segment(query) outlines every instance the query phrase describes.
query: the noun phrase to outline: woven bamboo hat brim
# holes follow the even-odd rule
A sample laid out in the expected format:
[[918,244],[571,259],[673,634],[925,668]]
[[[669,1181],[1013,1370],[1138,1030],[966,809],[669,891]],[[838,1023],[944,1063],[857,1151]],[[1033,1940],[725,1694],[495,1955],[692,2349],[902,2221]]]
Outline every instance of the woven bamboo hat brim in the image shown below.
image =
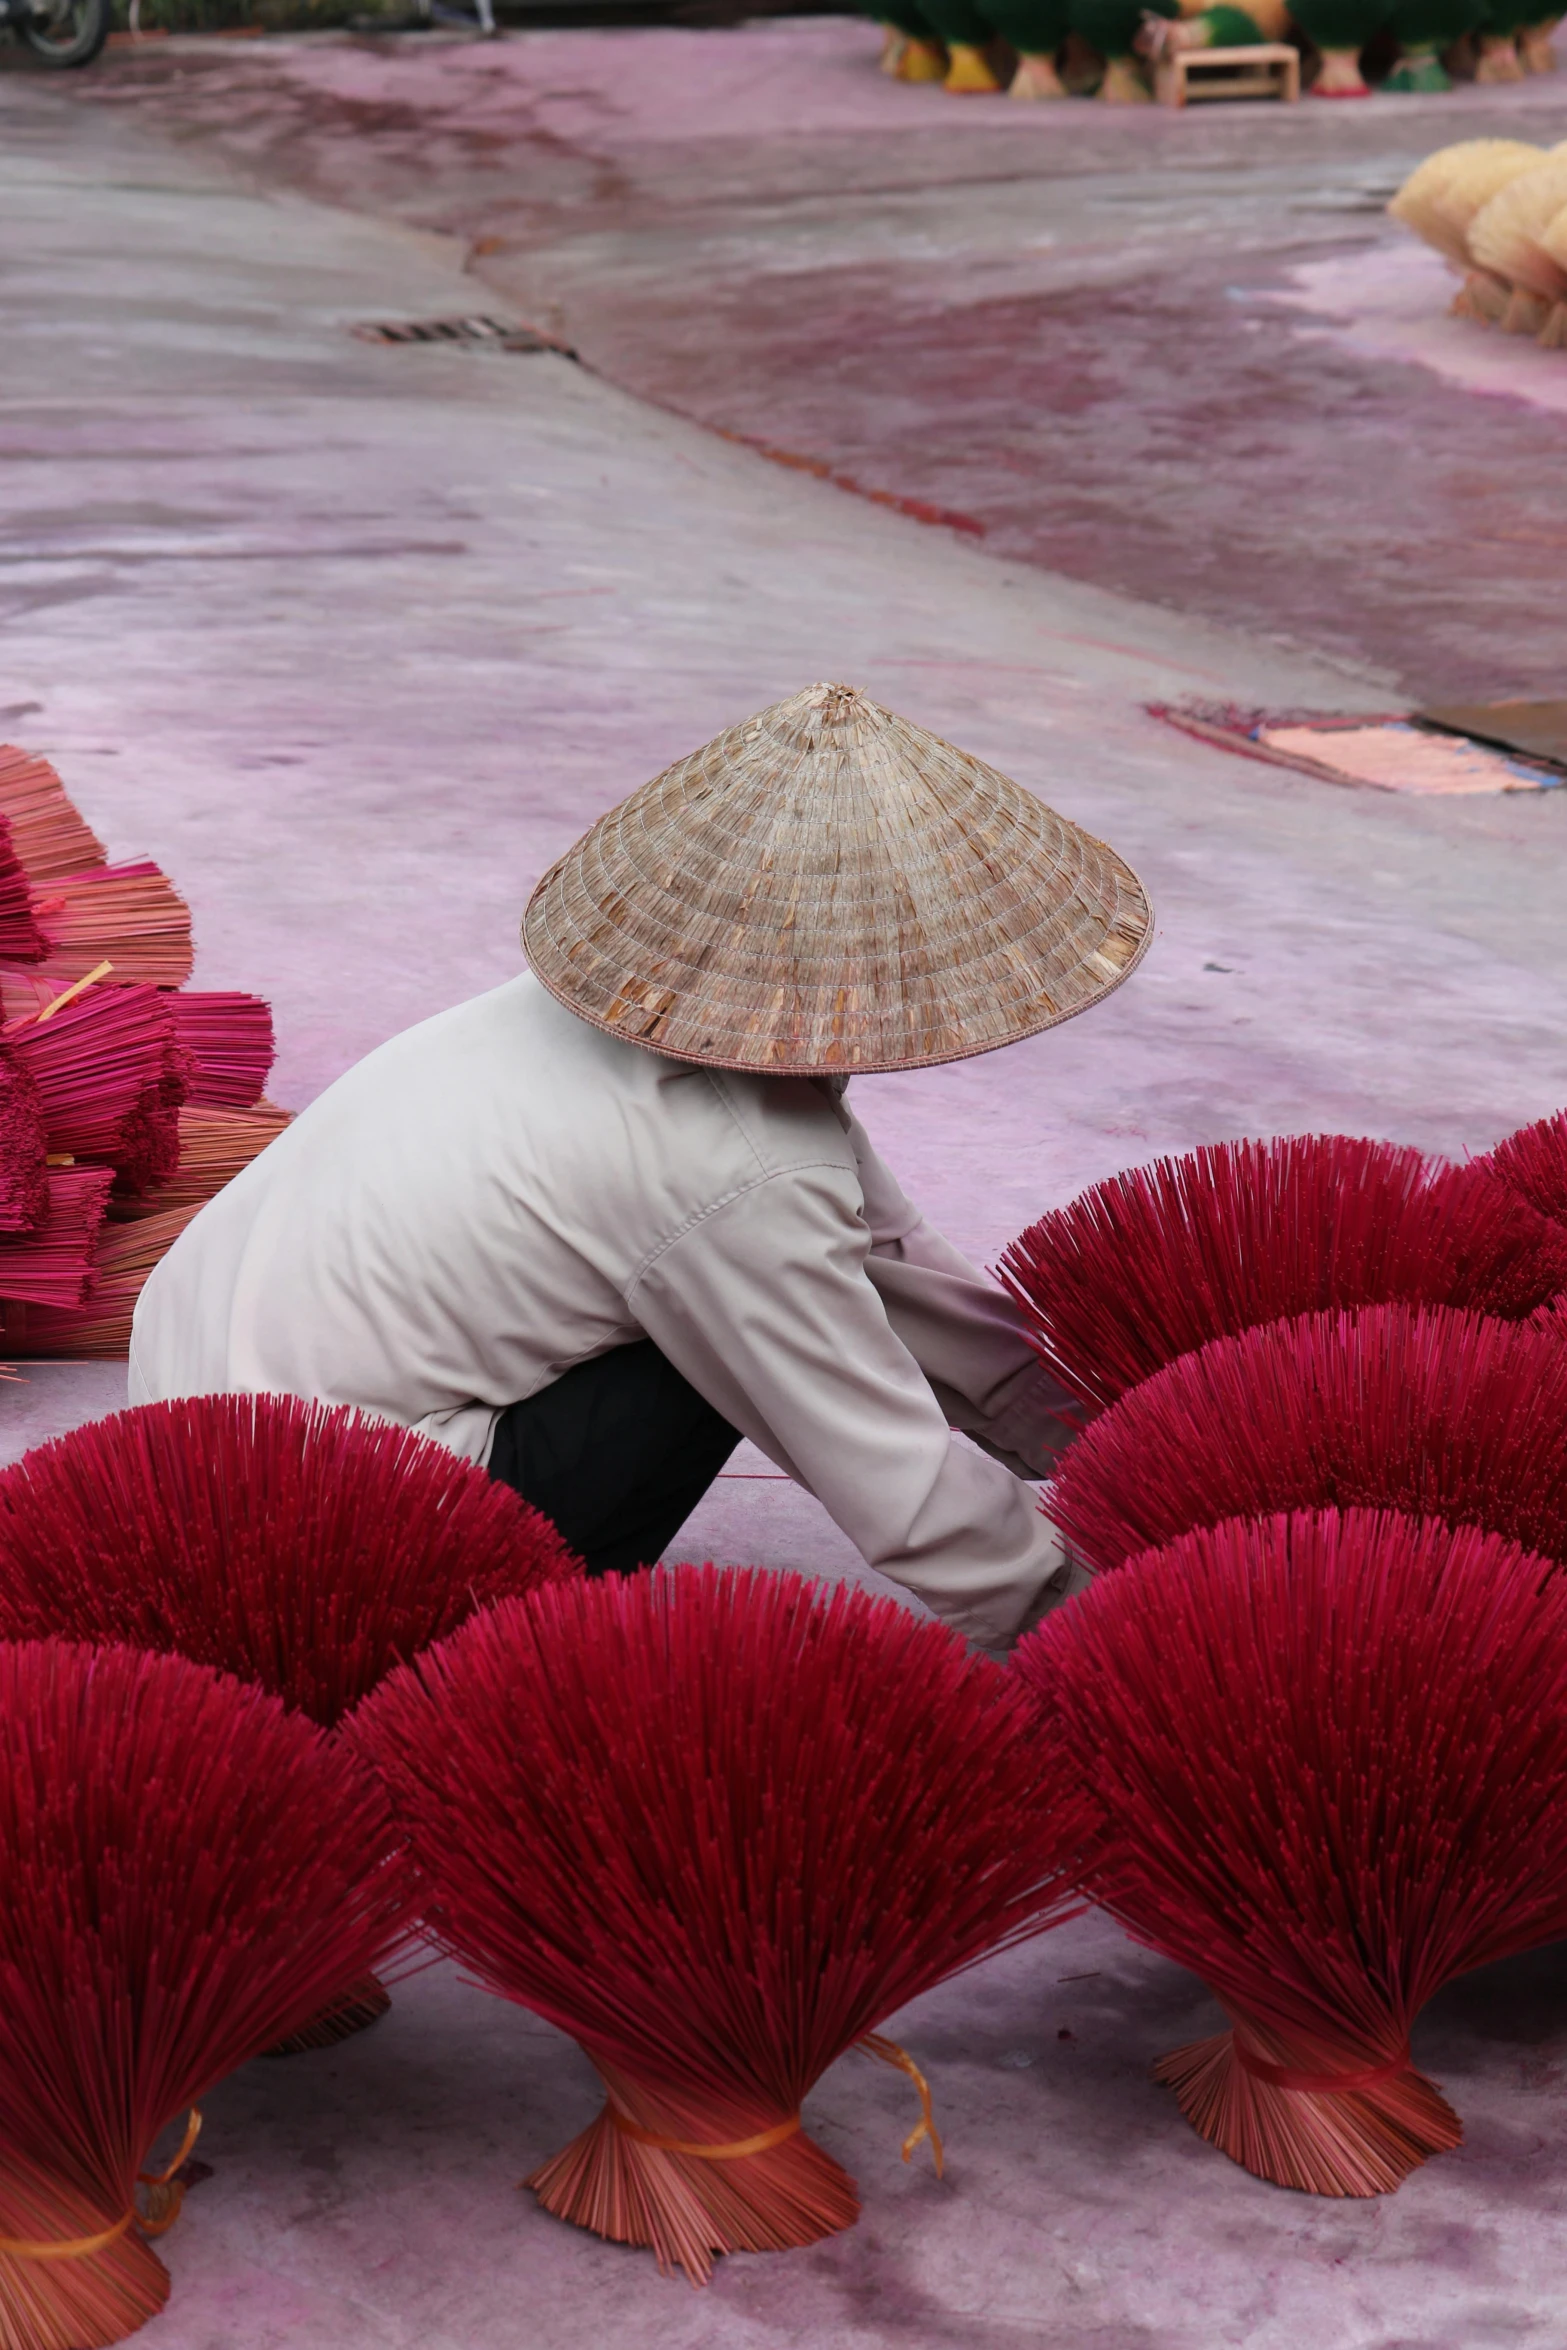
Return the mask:
[[662,773],[608,813],[541,880],[524,915],[523,944],[535,976],[569,1009],[601,1029],[680,1060],[760,1072],[866,1072],[922,1067],[983,1053],[1072,1018],[1126,979],[1149,942],[1152,910],[1137,876],[1109,849],[998,772],[844,685],[816,685],[730,729]]

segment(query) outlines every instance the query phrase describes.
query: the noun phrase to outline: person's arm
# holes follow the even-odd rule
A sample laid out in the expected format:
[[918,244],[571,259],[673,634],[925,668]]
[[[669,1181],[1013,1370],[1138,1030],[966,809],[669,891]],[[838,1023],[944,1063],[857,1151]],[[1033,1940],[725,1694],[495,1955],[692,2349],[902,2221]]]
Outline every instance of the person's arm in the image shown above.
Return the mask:
[[855,1154],[871,1248],[865,1269],[883,1300],[889,1321],[921,1368],[949,1422],[1022,1477],[1046,1478],[1088,1417],[1044,1367],[1029,1344],[1017,1305],[934,1228],[907,1198],[846,1105],[841,1112]]
[[638,1270],[627,1300],[641,1327],[711,1404],[821,1501],[867,1562],[918,1594],[934,1611],[982,1645],[999,1648],[1067,1588],[1061,1545],[1029,1489],[1000,1464],[954,1441],[927,1379],[898,1334],[866,1272],[870,1240],[853,1171],[824,1163],[766,1175],[707,1212]]

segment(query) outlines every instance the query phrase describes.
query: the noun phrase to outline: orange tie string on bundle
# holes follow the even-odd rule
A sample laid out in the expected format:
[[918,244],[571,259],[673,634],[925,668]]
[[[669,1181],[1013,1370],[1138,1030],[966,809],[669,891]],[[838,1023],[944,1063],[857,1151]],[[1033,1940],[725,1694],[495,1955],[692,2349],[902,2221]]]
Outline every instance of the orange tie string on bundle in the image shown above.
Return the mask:
[[922,2119],[905,2139],[902,2146],[902,2159],[908,2164],[919,2144],[928,2140],[931,2146],[935,2171],[938,2178],[944,2176],[944,2145],[934,2120],[931,2092],[923,2072],[897,2043],[882,2035],[867,2033],[855,2044],[859,2050],[905,2072],[918,2092],[922,2108]]
[[[630,2118],[611,2100],[608,2107],[610,2121],[623,2135],[664,2152],[711,2161],[735,2160],[766,2151],[784,2142],[803,2126],[803,2116],[798,2110],[779,2123],[742,2140],[719,2144],[679,2140],[648,2130]],[[908,2163],[919,2143],[930,2141],[937,2178],[944,2176],[944,2147],[935,2123],[929,2085],[922,2071],[899,2045],[883,2036],[868,2032],[855,2045],[857,2049],[905,2072],[918,2090],[922,2106],[922,2119],[903,2141],[901,2158]]]
[[145,2238],[162,2236],[173,2225],[182,2208],[185,2189],[176,2177],[192,2151],[203,2124],[199,2110],[192,2106],[182,2141],[172,2161],[159,2173],[138,2172],[137,2183],[158,2190],[169,2190],[167,2211],[146,2214],[133,2206],[109,2227],[90,2236],[64,2240],[34,2240],[0,2236],[0,2256],[33,2261],[56,2261],[88,2258],[115,2243],[134,2224]]

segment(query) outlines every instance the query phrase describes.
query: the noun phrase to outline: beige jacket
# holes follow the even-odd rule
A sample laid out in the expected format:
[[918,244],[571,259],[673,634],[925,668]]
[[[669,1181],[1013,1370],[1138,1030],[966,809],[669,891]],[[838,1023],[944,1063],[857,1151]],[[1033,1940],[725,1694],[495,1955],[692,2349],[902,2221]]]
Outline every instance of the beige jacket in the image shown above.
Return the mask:
[[[195,1219],[147,1283],[135,1315],[130,1377],[133,1402],[223,1390],[278,1391],[369,1408],[483,1462],[500,1412],[581,1361],[646,1334],[733,1425],[821,1501],[866,1559],[985,1645],[999,1645],[1058,1590],[1062,1553],[1024,1478],[1043,1474],[1069,1434],[1054,1412],[1063,1399],[1030,1354],[1012,1304],[921,1218],[832,1090],[802,1079],[752,1077],[692,1068],[603,1035],[564,1010],[526,975],[392,1039],[337,1081]],[[966,1430],[997,1459],[950,1438],[948,1425]]]

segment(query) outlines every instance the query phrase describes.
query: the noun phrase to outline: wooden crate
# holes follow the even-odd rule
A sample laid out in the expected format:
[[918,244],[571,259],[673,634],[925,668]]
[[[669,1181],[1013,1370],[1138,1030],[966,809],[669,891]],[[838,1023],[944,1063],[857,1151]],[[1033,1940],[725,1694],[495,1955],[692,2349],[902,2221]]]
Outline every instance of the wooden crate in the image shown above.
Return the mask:
[[1178,108],[1194,101],[1264,99],[1298,100],[1300,95],[1300,58],[1295,48],[1287,43],[1268,43],[1242,47],[1219,47],[1177,51],[1160,62],[1156,76],[1156,91],[1161,102]]

